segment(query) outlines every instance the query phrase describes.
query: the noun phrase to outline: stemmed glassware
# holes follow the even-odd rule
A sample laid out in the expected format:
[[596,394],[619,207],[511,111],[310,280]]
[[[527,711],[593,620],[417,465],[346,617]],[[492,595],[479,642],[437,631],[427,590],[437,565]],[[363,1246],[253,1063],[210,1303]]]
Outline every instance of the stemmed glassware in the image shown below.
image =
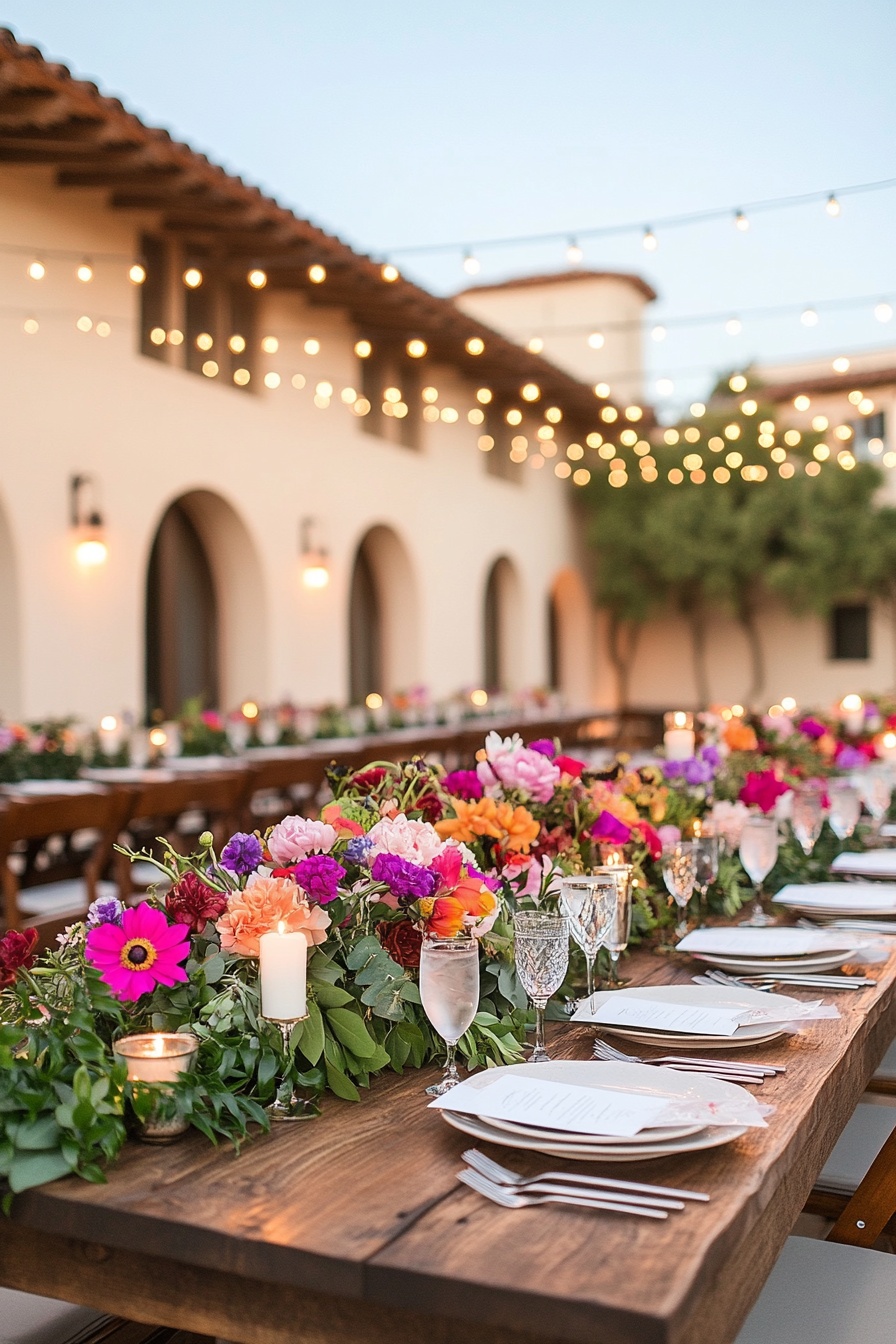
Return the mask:
[[754,904],[749,918],[740,923],[753,927],[762,927],[773,924],[775,920],[764,912],[762,905],[762,883],[776,864],[778,852],[778,835],[777,822],[774,816],[752,815],[745,819],[739,847],[739,857],[744,868],[754,885]]
[[664,846],[661,862],[663,877],[667,890],[679,908],[681,916],[675,932],[677,937],[683,937],[687,931],[686,909],[695,889],[697,873],[697,863],[696,846],[693,841],[679,841]]
[[794,834],[806,856],[810,856],[822,831],[824,820],[823,796],[821,788],[817,785],[806,784],[794,788],[791,815],[791,825]]
[[627,946],[631,934],[633,866],[629,864],[615,864],[592,869],[592,876],[608,875],[615,884],[615,898],[613,912],[602,945],[607,948],[611,961],[611,977],[605,986],[609,989],[621,988],[629,982],[618,976],[618,962],[620,954]]
[[443,938],[428,936],[423,939],[420,957],[419,986],[422,1005],[431,1024],[445,1042],[447,1055],[442,1081],[425,1089],[428,1095],[440,1096],[460,1082],[455,1060],[457,1042],[472,1023],[479,1001],[479,946],[475,939],[469,937]]
[[828,781],[828,793],[829,801],[828,822],[837,839],[842,841],[852,836],[861,816],[861,800],[858,790],[847,778]]
[[569,953],[569,923],[566,916],[538,911],[519,911],[514,916],[514,946],[516,969],[521,982],[536,1010],[536,1024],[535,1043],[529,1062],[538,1063],[550,1060],[544,1038],[544,1012],[549,999],[561,985],[567,972]]
[[889,811],[892,795],[892,786],[887,773],[880,769],[870,768],[861,773],[857,778],[858,787],[863,804],[872,818],[872,835],[876,840],[881,824]]
[[617,898],[617,881],[610,868],[595,875],[579,875],[561,879],[560,910],[568,921],[570,935],[584,953],[586,965],[586,992],[589,1002],[594,991],[594,966],[597,955],[609,931]]
[[695,886],[705,903],[709,887],[718,877],[720,857],[720,841],[718,836],[704,832],[693,839],[696,867]]

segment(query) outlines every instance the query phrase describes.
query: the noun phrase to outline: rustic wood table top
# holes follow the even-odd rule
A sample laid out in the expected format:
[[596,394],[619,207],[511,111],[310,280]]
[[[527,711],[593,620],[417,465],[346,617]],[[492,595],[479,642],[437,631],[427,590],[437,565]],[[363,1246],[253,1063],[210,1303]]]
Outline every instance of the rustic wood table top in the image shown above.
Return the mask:
[[[896,1030],[896,950],[887,963],[871,968],[877,987],[834,997],[842,1018],[814,1023],[798,1035],[741,1052],[744,1058],[786,1063],[787,1073],[765,1083],[757,1095],[777,1108],[766,1130],[753,1130],[726,1148],[620,1167],[572,1164],[568,1167],[703,1190],[713,1197],[661,1223],[557,1206],[512,1210],[498,1208],[456,1182],[467,1140],[427,1108],[423,1090],[434,1070],[380,1078],[358,1106],[329,1100],[322,1120],[279,1128],[247,1145],[239,1157],[192,1134],[171,1148],[129,1144],[104,1187],[69,1178],[18,1197],[0,1236],[0,1283],[104,1308],[138,1320],[180,1326],[246,1344],[320,1344],[356,1340],[371,1344],[560,1344],[728,1344],[755,1300],[821,1168]],[[628,960],[628,972],[637,983],[686,983],[695,966],[681,959],[640,951]],[[595,1028],[556,1026],[552,1044],[558,1057],[588,1058]],[[528,1173],[564,1164],[537,1155],[492,1148],[489,1153]]]

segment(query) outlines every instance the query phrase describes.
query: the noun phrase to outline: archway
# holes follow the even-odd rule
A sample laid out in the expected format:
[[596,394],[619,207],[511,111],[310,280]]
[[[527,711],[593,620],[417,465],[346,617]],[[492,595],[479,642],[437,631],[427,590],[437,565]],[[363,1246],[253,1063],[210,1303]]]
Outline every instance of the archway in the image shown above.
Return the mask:
[[20,620],[20,605],[17,572],[12,536],[4,510],[0,504],[0,627],[4,631],[0,642],[0,721],[19,718],[23,712],[21,671]]
[[364,535],[356,551],[352,572],[349,599],[349,692],[352,704],[362,704],[371,691],[386,695],[414,685],[420,677],[418,595],[412,564],[405,546],[394,530],[384,525],[375,525]]
[[548,599],[548,667],[550,688],[561,691],[571,705],[584,706],[592,701],[593,614],[586,586],[578,571],[568,567],[555,576]]
[[259,559],[245,524],[223,498],[207,490],[194,490],[179,497],[166,508],[155,533],[147,569],[146,620],[146,697],[148,713],[161,709],[166,718],[176,716],[187,698],[200,697],[206,706],[228,708],[249,696],[259,697],[267,693],[266,626],[262,575]]
[[492,565],[486,581],[483,609],[483,677],[485,689],[489,691],[506,691],[516,689],[520,682],[521,628],[522,603],[520,581],[515,567],[507,557],[500,557]]

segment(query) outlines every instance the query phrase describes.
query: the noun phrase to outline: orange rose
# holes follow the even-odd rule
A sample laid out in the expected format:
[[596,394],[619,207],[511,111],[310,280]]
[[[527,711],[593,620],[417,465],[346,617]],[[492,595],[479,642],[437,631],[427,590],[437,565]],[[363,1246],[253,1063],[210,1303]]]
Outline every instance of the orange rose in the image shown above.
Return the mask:
[[724,729],[723,737],[726,744],[732,751],[753,751],[757,749],[758,743],[754,730],[749,726],[738,720],[732,720]]

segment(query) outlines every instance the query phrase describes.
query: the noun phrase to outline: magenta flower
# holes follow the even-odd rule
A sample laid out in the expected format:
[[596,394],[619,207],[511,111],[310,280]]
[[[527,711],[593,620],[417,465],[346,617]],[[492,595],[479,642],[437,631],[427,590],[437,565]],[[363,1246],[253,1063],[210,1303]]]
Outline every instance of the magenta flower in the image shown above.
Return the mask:
[[87,934],[85,953],[87,960],[99,970],[102,979],[116,997],[122,1000],[135,1000],[153,991],[157,983],[169,987],[178,982],[186,982],[188,977],[181,963],[186,960],[190,948],[188,927],[182,924],[170,924],[163,913],[144,902],[138,907],[125,909],[121,925],[101,924]]
[[739,795],[739,800],[749,806],[758,806],[762,812],[767,814],[773,812],[778,797],[788,792],[790,786],[778,780],[772,769],[759,772],[747,772],[744,784]]
[[448,793],[465,801],[474,801],[483,797],[483,787],[475,770],[460,769],[448,773],[442,781],[443,787]]
[[600,842],[605,842],[617,844],[626,844],[631,838],[631,828],[608,811],[603,810],[592,825],[590,833],[592,838]]

